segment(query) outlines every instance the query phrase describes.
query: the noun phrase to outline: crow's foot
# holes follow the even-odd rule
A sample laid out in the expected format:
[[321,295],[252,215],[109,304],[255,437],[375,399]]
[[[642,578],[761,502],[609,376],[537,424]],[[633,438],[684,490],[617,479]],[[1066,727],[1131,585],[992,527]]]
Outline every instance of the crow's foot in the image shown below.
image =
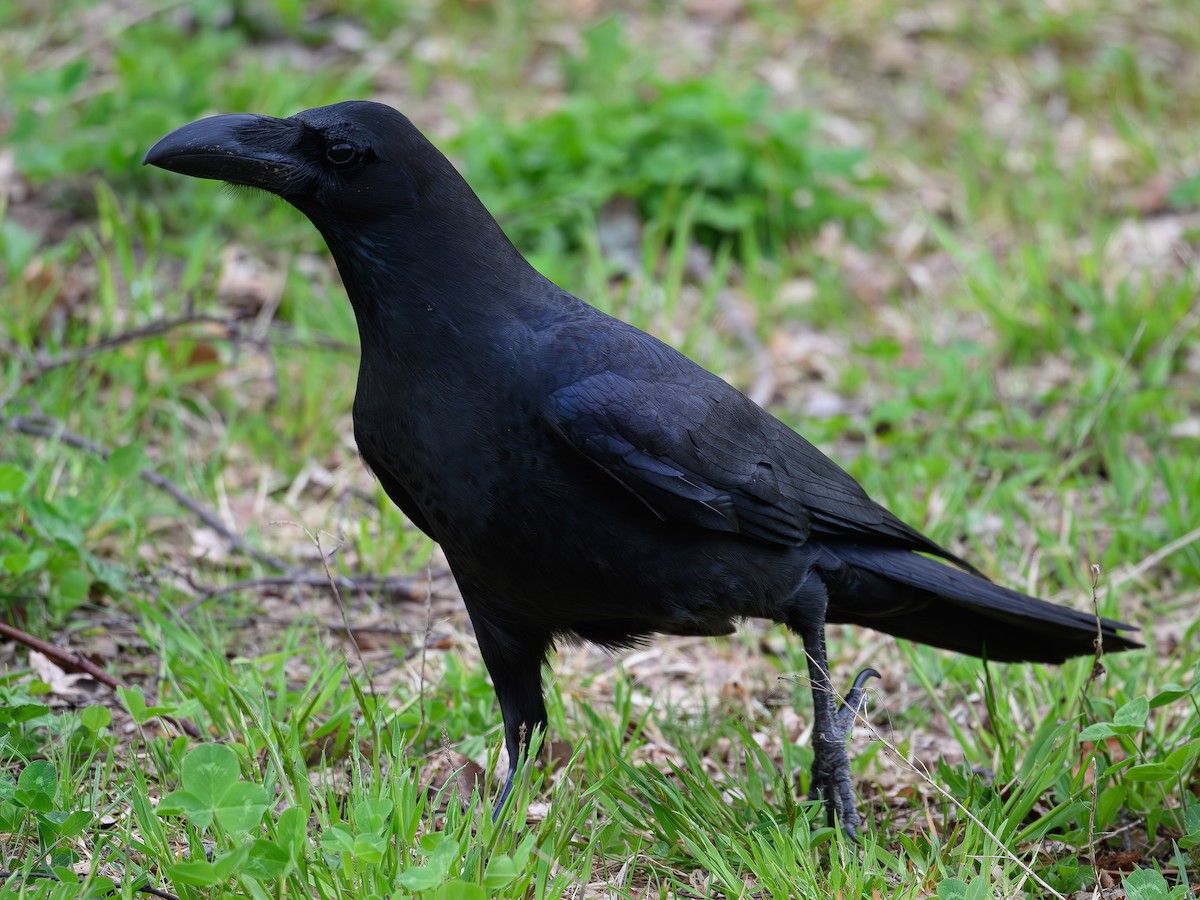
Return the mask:
[[852,732],[855,719],[860,713],[865,701],[864,685],[870,677],[881,677],[875,669],[867,668],[858,674],[840,706],[835,711],[831,696],[816,697],[813,739],[814,756],[809,799],[823,799],[831,825],[839,823],[849,838],[857,841],[861,820],[857,809],[846,743]]

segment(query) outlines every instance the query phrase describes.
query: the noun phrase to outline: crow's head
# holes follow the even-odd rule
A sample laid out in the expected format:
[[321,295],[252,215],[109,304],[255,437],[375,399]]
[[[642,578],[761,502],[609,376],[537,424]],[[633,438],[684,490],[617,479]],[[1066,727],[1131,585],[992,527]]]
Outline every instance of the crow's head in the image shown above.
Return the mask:
[[475,205],[479,202],[447,160],[402,114],[383,104],[365,101],[349,101],[307,110],[286,118],[244,114],[220,115],[195,121],[167,134],[149,149],[143,162],[182,174],[264,189],[290,202],[321,226],[342,220],[353,220],[359,228],[377,220],[421,213],[423,218],[457,205]]
[[143,162],[178,173],[262,189],[278,195],[307,215],[325,236],[356,304],[375,303],[383,297],[380,286],[403,277],[426,292],[433,287],[450,291],[458,283],[486,277],[495,283],[524,275],[528,266],[454,167],[401,113],[381,103],[348,101],[279,118],[245,114],[220,115],[195,121],[166,135],[150,148]]

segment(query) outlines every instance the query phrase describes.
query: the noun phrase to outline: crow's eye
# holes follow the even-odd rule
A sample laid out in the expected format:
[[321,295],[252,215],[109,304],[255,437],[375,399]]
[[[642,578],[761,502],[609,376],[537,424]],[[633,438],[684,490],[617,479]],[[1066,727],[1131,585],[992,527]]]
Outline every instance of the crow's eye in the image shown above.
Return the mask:
[[341,142],[329,146],[326,151],[326,158],[333,165],[337,167],[342,167],[347,166],[357,161],[359,157],[358,152],[354,146],[349,143]]

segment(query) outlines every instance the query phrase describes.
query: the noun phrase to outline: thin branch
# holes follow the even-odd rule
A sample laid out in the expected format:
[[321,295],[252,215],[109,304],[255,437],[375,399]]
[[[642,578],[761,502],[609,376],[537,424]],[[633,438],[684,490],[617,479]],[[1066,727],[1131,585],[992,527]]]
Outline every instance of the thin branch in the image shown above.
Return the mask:
[[[124,683],[101,668],[85,656],[50,643],[0,621],[0,634],[44,655],[65,671],[85,674],[114,691],[128,687]],[[164,715],[159,718],[171,723],[193,738],[200,739],[204,733],[191,721]]]
[[123,345],[161,336],[175,329],[194,324],[214,324],[224,326],[231,339],[238,340],[238,324],[252,316],[245,313],[226,317],[203,314],[189,314],[183,316],[155,321],[132,329],[102,338],[95,342],[55,356],[39,358],[35,356],[31,367],[35,370],[23,376],[23,383],[28,384],[48,371],[76,363]]
[[[298,336],[293,325],[263,318],[263,314],[244,311],[227,316],[193,313],[155,321],[99,339],[93,343],[53,356],[40,356],[9,340],[0,341],[0,345],[12,354],[24,357],[23,367],[32,370],[22,376],[21,383],[27,385],[50,370],[74,364],[124,345],[161,336],[179,328],[197,324],[210,324],[224,327],[227,339],[237,342],[243,341],[259,346],[274,344],[307,348],[314,347],[332,352],[354,354],[359,352],[357,345],[323,335]],[[249,334],[242,334],[239,326],[248,321],[253,323]],[[273,314],[274,308],[268,307],[265,311]]]
[[425,601],[425,625],[421,648],[420,677],[418,693],[420,704],[420,728],[424,729],[426,720],[425,686],[427,650],[432,631],[432,584],[433,586],[431,563],[427,562],[427,569],[429,576],[426,582]]
[[1110,587],[1114,589],[1138,578],[1148,570],[1156,566],[1166,558],[1200,540],[1200,526],[1162,547],[1139,562],[1131,568],[1116,573],[1110,581]]
[[1097,843],[1095,827],[1099,780],[1097,759],[1093,755],[1091,762],[1093,774],[1091,802],[1089,806],[1088,837],[1088,854],[1093,876],[1096,879],[1092,897],[1096,900],[1101,896],[1101,887],[1096,849]]
[[177,896],[170,893],[164,890],[156,888],[147,884],[132,888],[135,892],[146,893],[161,899],[162,900],[180,900]]
[[361,352],[357,343],[343,341],[326,335],[314,334],[301,336],[290,322],[272,321],[268,330],[270,343],[276,346],[288,346],[306,348],[316,348],[327,351],[356,356]]
[[1103,625],[1099,610],[1098,590],[1102,571],[1099,564],[1092,564],[1090,568],[1091,580],[1091,597],[1096,629],[1096,635],[1093,640],[1094,654],[1093,666],[1083,688],[1083,694],[1086,696],[1094,682],[1106,673],[1101,659],[1104,655],[1103,638]]
[[85,656],[50,643],[0,621],[0,634],[23,645],[35,650],[54,661],[63,671],[85,674],[113,690],[125,687],[123,683],[102,669]]
[[[138,474],[141,479],[167,493],[182,506],[219,534],[236,550],[273,569],[286,571],[291,567],[281,558],[253,546],[226,525],[217,514],[195,500],[164,476],[150,468],[142,468]],[[69,431],[63,424],[48,418],[10,417],[0,416],[0,425],[24,434],[57,440],[67,445],[92,454],[105,461],[110,457],[110,450],[103,445]]]
[[179,609],[179,615],[185,618],[198,607],[217,597],[245,591],[251,591],[268,588],[307,587],[328,587],[333,591],[361,594],[382,593],[409,600],[419,599],[425,592],[427,583],[431,584],[434,579],[450,578],[449,569],[440,569],[425,576],[334,576],[330,578],[323,573],[313,572],[295,572],[291,574],[248,579],[207,589],[192,585],[202,591],[202,595]]
[[1020,868],[1024,876],[1035,882],[1048,896],[1062,900],[1066,900],[1065,896],[1057,891],[1012,850],[975,814],[947,790],[936,782],[923,762],[915,757],[906,757],[893,742],[890,741],[862,715],[856,717],[884,747],[905,764],[941,796],[953,805],[987,835],[996,846],[999,852]]
[[[295,617],[275,616],[259,614],[250,614],[239,616],[222,616],[218,613],[213,620],[233,628],[243,628],[254,625],[273,625],[285,629],[298,621]],[[353,624],[349,627],[353,635],[366,634],[403,638],[412,638],[414,634],[413,630],[393,625],[375,624]],[[314,621],[315,625],[333,634],[347,634],[344,623],[319,619]],[[400,661],[405,661],[419,654],[419,649],[413,649]],[[415,640],[411,646],[417,647]]]
[[[325,576],[340,614],[346,633],[363,674],[367,681],[369,690],[374,694],[375,690],[372,673],[366,664],[359,641],[351,627],[342,592],[340,589],[329,565],[329,555],[325,551],[320,540],[320,532],[314,533],[296,523],[282,522],[280,524],[288,524],[301,529],[316,546]],[[374,731],[374,722],[371,727]]]
[[[906,765],[940,795],[951,803],[977,826],[993,841],[1000,852],[1018,866],[1022,871],[1024,876],[1034,881],[1050,896],[1062,900],[1068,900],[1065,896],[1057,891],[1042,878],[1012,850],[968,808],[943,787],[936,782],[923,762],[915,757],[907,757],[899,749],[896,744],[885,737],[882,732],[860,711],[855,714],[855,722],[860,723],[867,729],[875,740],[879,742],[898,759]],[[830,690],[839,706],[846,704],[846,697],[833,686],[831,681]]]
[[[14,871],[0,870],[0,882],[10,878],[37,879],[49,880],[61,883],[61,879],[56,874],[49,872],[35,872],[23,873]],[[148,884],[132,887],[133,892],[145,893],[164,900],[180,900],[177,896],[163,890],[153,887]],[[121,887],[119,883],[114,883],[114,891],[120,891]]]
[[54,71],[66,66],[75,60],[87,57],[92,59],[96,51],[112,42],[114,35],[123,34],[126,30],[139,23],[155,17],[166,16],[176,9],[188,7],[188,0],[175,0],[173,2],[134,4],[112,16],[106,27],[93,29],[85,40],[65,41],[63,46],[51,54],[46,63]]

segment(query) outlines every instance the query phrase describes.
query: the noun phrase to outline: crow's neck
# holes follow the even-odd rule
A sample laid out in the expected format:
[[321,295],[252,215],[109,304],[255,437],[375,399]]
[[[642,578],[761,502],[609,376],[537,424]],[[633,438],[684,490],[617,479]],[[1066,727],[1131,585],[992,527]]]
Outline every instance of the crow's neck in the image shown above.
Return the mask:
[[430,364],[453,364],[454,359],[483,351],[504,324],[528,314],[539,293],[535,287],[542,277],[529,265],[489,216],[489,222],[463,223],[457,227],[408,227],[402,223],[368,229],[321,228],[335,259],[357,319],[364,359],[386,357],[393,365],[428,372]]

